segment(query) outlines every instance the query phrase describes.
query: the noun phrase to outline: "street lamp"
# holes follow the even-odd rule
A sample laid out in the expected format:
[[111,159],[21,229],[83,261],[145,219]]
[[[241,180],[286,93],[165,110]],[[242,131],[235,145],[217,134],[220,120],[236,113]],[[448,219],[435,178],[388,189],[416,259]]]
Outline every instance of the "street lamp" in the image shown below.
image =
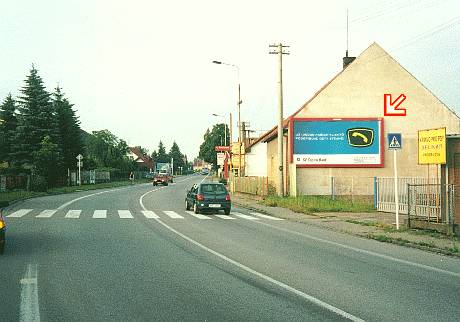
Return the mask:
[[225,116],[213,113],[212,114],[212,115],[218,117],[222,117],[224,121],[224,146],[227,146],[227,127],[226,120]]
[[224,65],[229,66],[235,68],[237,72],[238,86],[238,99],[237,103],[238,109],[238,135],[239,155],[239,168],[238,175],[241,176],[241,125],[240,108],[242,103],[241,96],[240,84],[239,67],[236,65],[227,63],[220,61],[213,60],[212,63],[220,65]]

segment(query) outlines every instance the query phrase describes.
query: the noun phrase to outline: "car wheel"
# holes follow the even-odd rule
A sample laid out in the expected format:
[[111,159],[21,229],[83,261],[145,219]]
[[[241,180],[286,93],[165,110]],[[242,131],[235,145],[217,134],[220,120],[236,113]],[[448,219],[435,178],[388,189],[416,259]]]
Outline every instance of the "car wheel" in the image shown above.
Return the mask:
[[153,186],[156,186],[156,183],[154,181]]
[[230,210],[230,208],[228,209],[224,209],[224,214],[226,215],[230,215],[231,208]]
[[194,203],[194,208],[193,209],[195,214],[199,214],[199,209],[196,203]]
[[190,207],[187,200],[185,200],[185,206],[186,210],[190,210]]

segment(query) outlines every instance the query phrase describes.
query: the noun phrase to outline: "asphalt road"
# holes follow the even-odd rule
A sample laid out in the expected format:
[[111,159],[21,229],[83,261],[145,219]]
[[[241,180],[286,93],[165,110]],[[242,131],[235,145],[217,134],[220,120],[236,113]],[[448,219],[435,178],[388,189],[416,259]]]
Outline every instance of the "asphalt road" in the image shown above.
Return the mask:
[[460,260],[421,251],[354,237],[285,220],[274,220],[234,207],[232,215],[208,215],[197,217],[185,212],[184,197],[187,189],[204,178],[199,175],[179,178],[176,183],[167,187],[155,187],[146,184],[117,189],[38,198],[16,204],[7,211],[7,247],[4,255],[0,257],[0,321],[225,321],[256,321],[260,320],[283,321],[460,321]]

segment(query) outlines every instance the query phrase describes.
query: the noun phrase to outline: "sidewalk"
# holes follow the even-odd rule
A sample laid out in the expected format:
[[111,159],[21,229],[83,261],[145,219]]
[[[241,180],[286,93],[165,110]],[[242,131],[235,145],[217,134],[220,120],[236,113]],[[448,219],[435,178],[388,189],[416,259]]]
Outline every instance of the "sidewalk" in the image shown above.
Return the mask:
[[252,196],[243,194],[234,194],[232,197],[233,204],[269,215],[300,223],[316,226],[358,236],[396,244],[454,256],[460,256],[459,250],[460,246],[460,238],[456,237],[448,237],[439,233],[424,230],[406,229],[403,223],[407,216],[400,214],[400,231],[396,230],[395,225],[395,214],[379,212],[363,213],[337,212],[318,213],[314,213],[310,215],[295,212],[289,209],[277,207],[271,207],[260,204],[259,201]]

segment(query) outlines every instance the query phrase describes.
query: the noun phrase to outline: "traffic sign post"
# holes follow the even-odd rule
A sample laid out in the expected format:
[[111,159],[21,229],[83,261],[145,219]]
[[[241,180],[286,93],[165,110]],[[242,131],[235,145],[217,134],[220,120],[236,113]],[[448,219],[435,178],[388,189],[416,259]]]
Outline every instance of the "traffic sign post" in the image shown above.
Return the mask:
[[398,150],[402,149],[402,138],[401,133],[389,133],[388,136],[388,146],[390,150],[393,150],[394,168],[394,185],[395,201],[395,205],[396,227],[398,231],[399,229],[399,205],[398,184],[397,163],[396,150]]
[[83,166],[83,162],[81,161],[83,158],[84,157],[80,154],[78,155],[77,155],[76,159],[78,160],[77,164],[78,170],[78,181],[80,187],[81,185],[81,167]]

